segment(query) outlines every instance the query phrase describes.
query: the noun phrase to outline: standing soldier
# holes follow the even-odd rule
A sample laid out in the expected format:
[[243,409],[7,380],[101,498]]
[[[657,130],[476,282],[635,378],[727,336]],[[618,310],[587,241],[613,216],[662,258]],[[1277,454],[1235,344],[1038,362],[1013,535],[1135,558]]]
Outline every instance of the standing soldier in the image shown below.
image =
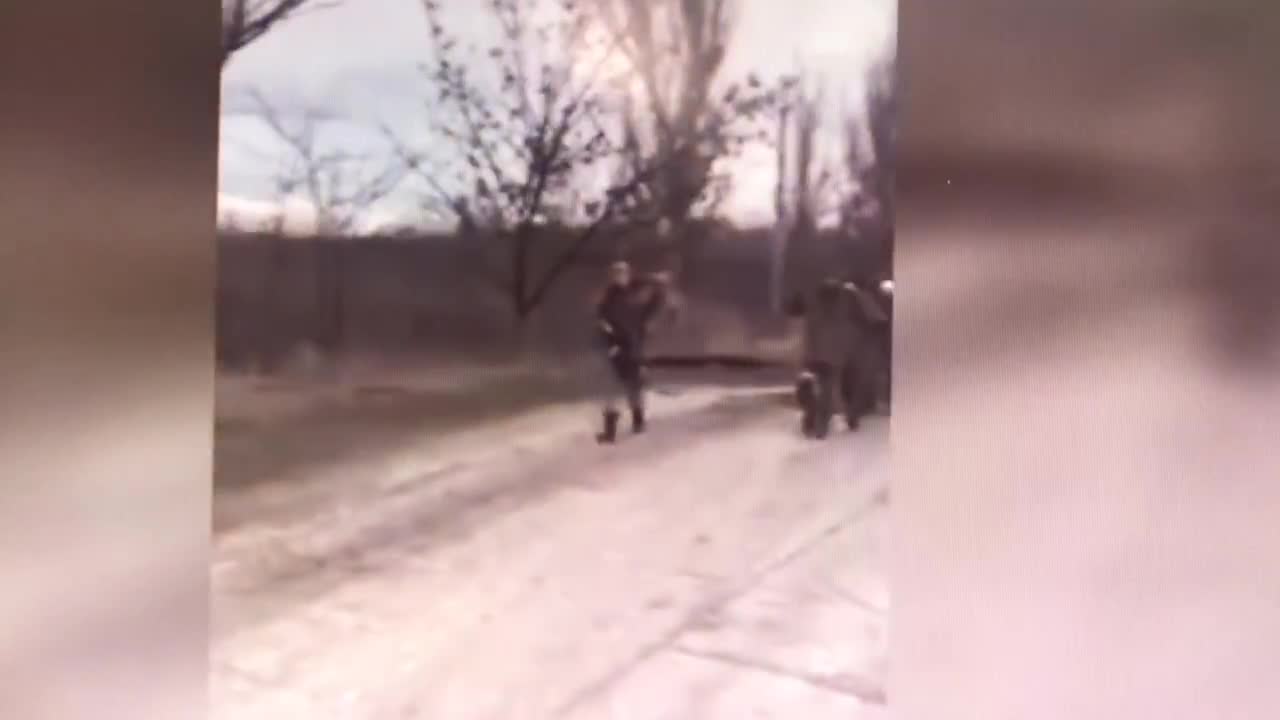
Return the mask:
[[840,379],[850,343],[850,328],[840,282],[834,279],[825,279],[810,299],[800,296],[793,299],[788,308],[789,314],[802,316],[804,321],[803,338],[803,368],[796,382],[797,398],[803,411],[802,428],[806,436],[822,438],[829,433],[831,416],[834,410],[835,388]]
[[879,300],[853,282],[847,282],[842,287],[848,313],[849,331],[848,342],[841,382],[846,421],[851,429],[857,429],[862,417],[873,409],[877,401],[880,374],[883,369],[883,349],[889,323],[889,318]]
[[610,267],[609,282],[596,304],[597,332],[606,354],[606,373],[602,431],[596,436],[600,443],[615,443],[620,418],[619,395],[624,397],[630,411],[633,432],[640,433],[646,429],[645,404],[646,376],[644,365],[644,348],[650,325],[667,303],[666,283],[658,276],[642,279],[634,278],[629,263],[619,261]]
[[891,411],[892,367],[894,283],[892,279],[885,279],[878,285],[878,295],[885,317],[885,322],[879,334],[880,352],[880,396]]
[[841,283],[838,279],[828,278],[822,282],[811,299],[800,297],[793,299],[788,309],[790,314],[804,316],[804,366],[796,385],[797,398],[803,410],[802,428],[809,437],[823,438],[828,435],[838,387],[847,423],[851,429],[857,429],[871,399],[871,369],[874,365],[875,348],[872,335],[875,329],[884,319],[874,302],[852,283]]

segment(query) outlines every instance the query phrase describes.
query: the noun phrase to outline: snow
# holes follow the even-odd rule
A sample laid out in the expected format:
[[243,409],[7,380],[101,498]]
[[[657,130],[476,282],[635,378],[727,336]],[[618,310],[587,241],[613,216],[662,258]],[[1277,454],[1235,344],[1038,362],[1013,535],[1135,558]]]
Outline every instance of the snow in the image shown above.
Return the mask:
[[886,503],[887,423],[880,419],[821,444],[802,439],[785,388],[709,389],[654,397],[651,433],[605,448],[590,442],[589,407],[565,405],[491,426],[414,458],[411,452],[364,475],[325,514],[274,527],[248,524],[221,538],[215,551],[211,717],[250,720],[257,718],[606,718],[878,717],[882,711],[887,595],[880,555]]

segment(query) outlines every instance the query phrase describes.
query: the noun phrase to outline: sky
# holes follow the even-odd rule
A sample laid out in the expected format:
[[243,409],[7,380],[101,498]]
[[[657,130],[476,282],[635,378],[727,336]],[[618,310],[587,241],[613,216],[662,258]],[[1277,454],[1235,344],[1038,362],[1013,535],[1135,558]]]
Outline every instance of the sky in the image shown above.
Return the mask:
[[[390,127],[399,137],[414,137],[425,127],[426,90],[418,67],[429,58],[425,19],[419,0],[348,0],[337,8],[297,17],[236,55],[224,71],[219,190],[220,217],[249,223],[273,215],[281,204],[273,180],[287,149],[259,119],[245,112],[247,92],[259,92],[280,108],[303,107],[326,110],[342,116],[345,122],[325,126],[324,145],[350,152],[378,154],[388,151],[378,127]],[[740,21],[724,74],[737,77],[752,69],[767,77],[795,70],[798,61],[827,87],[827,124],[818,143],[834,158],[840,147],[841,116],[859,110],[867,68],[891,50],[896,32],[897,0],[740,0]],[[734,187],[722,210],[731,221],[745,225],[771,222],[775,176],[773,150],[761,149],[735,161],[731,168]],[[427,224],[417,206],[416,194],[408,186],[369,212],[364,226]],[[311,215],[305,202],[296,199],[284,203],[291,226],[306,226]],[[482,12],[482,4],[476,0],[455,0],[464,12]]]

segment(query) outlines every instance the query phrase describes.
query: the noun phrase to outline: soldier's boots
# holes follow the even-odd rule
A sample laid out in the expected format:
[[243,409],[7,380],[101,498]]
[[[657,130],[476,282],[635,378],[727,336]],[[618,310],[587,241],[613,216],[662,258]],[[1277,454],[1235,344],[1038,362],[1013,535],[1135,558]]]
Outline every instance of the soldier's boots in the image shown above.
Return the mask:
[[806,372],[801,374],[796,383],[796,399],[802,411],[802,431],[805,436],[810,437],[816,436],[818,432],[818,418],[817,377],[812,373]]
[[822,403],[818,402],[815,410],[813,423],[814,427],[812,436],[817,439],[821,440],[827,438],[831,430],[832,410],[828,407],[824,407]]
[[846,424],[849,430],[854,431],[859,430],[861,419],[869,410],[862,397],[858,392],[850,388],[845,388],[843,395],[844,412]]
[[603,429],[597,436],[597,441],[602,444],[611,444],[616,442],[620,413],[615,410],[604,411],[603,420]]
[[[619,426],[622,414],[617,411],[606,411],[603,416],[603,430],[597,434],[597,442],[604,444],[612,444],[617,442]],[[646,416],[643,409],[631,409],[631,428],[634,433],[639,434],[645,432],[647,428]]]

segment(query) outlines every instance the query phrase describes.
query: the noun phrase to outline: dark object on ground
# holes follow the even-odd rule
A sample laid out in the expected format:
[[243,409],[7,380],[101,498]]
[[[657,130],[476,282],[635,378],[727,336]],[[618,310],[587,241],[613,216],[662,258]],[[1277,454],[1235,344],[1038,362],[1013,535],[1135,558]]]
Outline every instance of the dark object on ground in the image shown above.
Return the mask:
[[802,431],[806,436],[823,440],[829,433],[837,397],[840,402],[847,427],[851,430],[858,430],[862,418],[874,412],[876,403],[874,391],[865,378],[852,363],[840,369],[824,363],[811,363],[797,378],[795,388],[796,398],[802,413]]
[[616,411],[606,411],[603,415],[603,429],[597,436],[597,441],[602,444],[611,444],[616,442],[618,425],[620,417],[620,413]]
[[873,413],[878,401],[876,388],[873,383],[873,378],[868,376],[865,370],[861,370],[853,362],[844,367],[840,382],[840,394],[847,426],[852,430],[858,429],[861,419]]
[[824,439],[829,434],[834,402],[834,384],[836,380],[834,369],[827,365],[813,364],[798,376],[796,383],[796,399],[800,406],[802,415],[801,426],[802,432],[807,438]]

